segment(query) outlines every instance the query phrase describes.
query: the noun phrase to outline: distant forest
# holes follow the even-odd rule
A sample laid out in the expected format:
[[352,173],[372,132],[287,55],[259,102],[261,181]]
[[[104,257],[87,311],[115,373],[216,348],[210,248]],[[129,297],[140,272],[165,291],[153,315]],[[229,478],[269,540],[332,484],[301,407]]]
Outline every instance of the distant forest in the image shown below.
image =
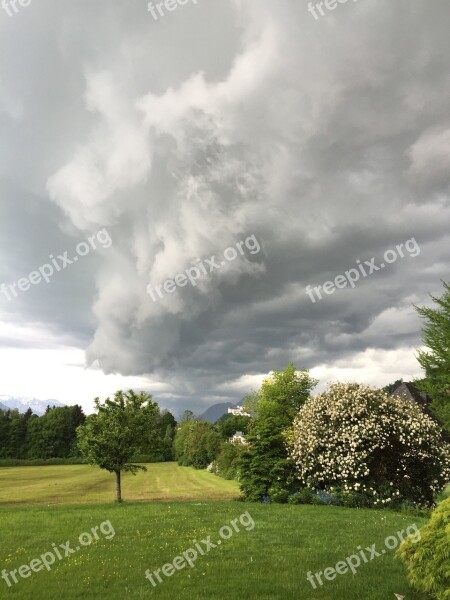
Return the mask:
[[[20,413],[16,410],[0,410],[0,459],[78,459],[79,455],[76,444],[76,429],[85,422],[86,417],[80,405],[66,407],[47,408],[46,413],[41,416],[34,415],[30,408],[24,413]],[[140,455],[135,459],[144,462],[172,460],[172,447],[176,424],[174,416],[169,411],[162,411],[156,439],[152,437],[142,446]]]

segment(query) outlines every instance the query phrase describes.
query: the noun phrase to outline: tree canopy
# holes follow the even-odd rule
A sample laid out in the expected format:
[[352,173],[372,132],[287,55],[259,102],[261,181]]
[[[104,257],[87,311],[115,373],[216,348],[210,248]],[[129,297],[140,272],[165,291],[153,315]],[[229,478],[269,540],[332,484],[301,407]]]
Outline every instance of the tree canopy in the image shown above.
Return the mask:
[[87,418],[85,424],[77,429],[78,446],[82,454],[90,464],[94,464],[116,475],[116,502],[122,502],[121,487],[121,472],[136,474],[138,470],[146,470],[146,467],[130,462],[144,444],[158,441],[160,414],[158,404],[152,401],[152,396],[144,392],[137,394],[131,390],[125,394],[122,390],[115,393],[114,399],[107,398],[103,404],[96,397],[95,402],[97,414],[91,415]]
[[255,415],[250,424],[246,439],[249,444],[243,453],[242,460],[241,488],[245,498],[249,500],[260,500],[266,496],[277,499],[287,498],[296,478],[294,466],[288,455],[284,433],[291,425],[299,409],[303,405],[318,382],[310,376],[307,370],[297,371],[293,363],[289,363],[283,371],[274,371],[272,375],[263,382],[260,391],[250,396],[251,402],[246,404]]

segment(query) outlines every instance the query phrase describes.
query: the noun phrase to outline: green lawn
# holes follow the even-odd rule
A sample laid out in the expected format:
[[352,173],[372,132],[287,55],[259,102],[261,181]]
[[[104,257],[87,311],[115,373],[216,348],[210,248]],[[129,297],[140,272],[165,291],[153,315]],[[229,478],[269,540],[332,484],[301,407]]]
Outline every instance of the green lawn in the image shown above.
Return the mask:
[[[19,582],[14,584],[13,575],[7,575],[12,585],[0,578],[0,597],[24,600],[112,600],[157,598],[163,600],[227,600],[234,598],[249,600],[395,600],[395,593],[404,595],[407,600],[424,600],[423,595],[416,594],[408,586],[403,565],[390,550],[365,564],[363,560],[355,575],[347,573],[314,589],[306,578],[308,572],[323,571],[373,543],[381,553],[385,539],[414,524],[421,527],[426,519],[392,511],[346,509],[338,507],[253,504],[229,500],[238,495],[237,485],[202,471],[179,467],[173,463],[149,464],[149,472],[124,478],[124,499],[140,500],[118,505],[114,503],[114,479],[98,469],[85,466],[0,468],[0,570],[13,571],[52,550],[69,541],[74,553],[55,562],[48,571],[31,572],[24,568],[25,580],[16,573]],[[256,525],[247,531],[244,524],[236,523],[241,530],[203,556],[198,556],[194,569],[188,566],[169,577],[159,574],[164,581],[155,587],[144,577],[146,569],[155,572],[209,535],[214,543],[218,541],[220,528],[239,518],[247,510]],[[115,536],[108,540],[99,532],[99,539],[82,548],[78,536],[110,520]]]
[[[16,467],[0,468],[0,504],[23,503],[65,504],[80,503],[98,503],[114,501],[115,495],[115,476],[96,467],[87,465],[69,465],[65,466]],[[207,472],[179,466],[175,463],[154,463],[146,465],[149,471],[135,475],[125,474],[122,479],[122,491],[124,500],[135,501],[196,500],[200,499],[219,500],[235,499],[239,494],[238,484],[233,481],[227,481]]]
[[[228,501],[189,503],[134,503],[119,505],[24,506],[0,507],[0,568],[10,571],[30,562],[52,548],[53,542],[57,545],[70,541],[74,549],[81,534],[109,519],[116,533],[112,540],[101,539],[56,563],[51,570],[34,573],[10,587],[0,578],[0,597],[27,600],[117,599],[130,598],[172,600],[228,600],[232,598],[255,600],[366,600],[395,599],[394,593],[401,593],[409,600],[422,600],[407,585],[403,565],[389,552],[361,566],[355,575],[344,574],[314,590],[305,578],[308,571],[322,571],[357,551],[357,545],[383,547],[384,539],[413,523],[419,526],[424,522],[418,518],[386,511],[355,510],[324,506],[262,505]],[[193,538],[198,541],[210,535],[213,542],[217,541],[219,529],[244,512],[248,510],[255,523],[253,530],[247,531],[237,523],[241,530],[205,555],[198,558],[194,568],[187,567],[175,573],[154,588],[144,577],[145,570],[155,571],[192,546]]]

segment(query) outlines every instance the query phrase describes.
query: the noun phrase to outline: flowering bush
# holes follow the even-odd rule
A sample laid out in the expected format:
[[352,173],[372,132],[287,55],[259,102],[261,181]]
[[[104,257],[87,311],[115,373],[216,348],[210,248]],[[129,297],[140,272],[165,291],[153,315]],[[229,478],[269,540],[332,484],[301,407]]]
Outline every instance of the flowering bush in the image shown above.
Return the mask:
[[390,506],[407,503],[417,506],[429,506],[450,479],[450,446],[443,441],[440,428],[434,421],[424,414],[421,408],[410,400],[389,396],[383,391],[356,384],[344,384],[338,383],[329,387],[327,391],[314,397],[309,398],[299,412],[287,437],[291,457],[296,465],[300,481],[310,489],[323,490],[341,497],[344,504],[375,506]]

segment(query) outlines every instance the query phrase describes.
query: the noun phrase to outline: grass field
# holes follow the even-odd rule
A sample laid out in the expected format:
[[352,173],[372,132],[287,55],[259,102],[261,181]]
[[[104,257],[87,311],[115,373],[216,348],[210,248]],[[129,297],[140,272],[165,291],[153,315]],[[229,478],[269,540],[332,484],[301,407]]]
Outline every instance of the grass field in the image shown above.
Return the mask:
[[[0,504],[41,503],[48,504],[97,503],[112,502],[115,497],[115,476],[96,467],[87,465],[69,465],[65,466],[16,467],[0,468]],[[122,492],[124,500],[134,501],[195,500],[201,499],[218,500],[234,499],[240,494],[237,482],[225,480],[207,472],[179,466],[175,463],[154,463],[146,465],[148,472],[141,472],[136,475],[126,474],[122,476]]]
[[[114,504],[114,483],[98,469],[82,466],[9,468],[0,470],[0,569],[15,570],[53,549],[52,544],[69,544],[74,549],[80,546],[79,535],[109,519],[115,535],[109,540],[100,534],[98,540],[55,562],[48,571],[31,572],[25,580],[18,575],[18,583],[10,586],[0,578],[0,597],[24,600],[67,600],[132,599],[190,600],[242,598],[250,600],[395,600],[395,592],[404,595],[407,600],[425,600],[409,588],[403,564],[389,551],[359,567],[355,575],[347,573],[314,589],[306,579],[307,571],[322,571],[358,552],[357,546],[364,548],[374,545],[381,552],[385,539],[414,524],[420,527],[427,519],[389,511],[348,509],[328,506],[299,506],[243,503],[228,499],[237,496],[237,485],[205,473],[164,463],[149,466],[148,473],[124,479],[124,497],[141,501]],[[188,566],[166,578],[154,588],[145,577],[146,568],[152,572],[161,568],[199,541],[210,536],[213,543],[218,540],[221,527],[240,517],[247,510],[256,525],[250,531],[238,523],[240,530],[196,561],[194,568]],[[158,498],[165,502],[142,502]]]
[[[73,549],[80,534],[109,519],[116,533],[111,541],[103,538],[56,563],[51,571],[40,571],[10,587],[0,578],[0,597],[17,598],[25,600],[87,599],[158,598],[162,600],[222,599],[237,598],[260,600],[278,599],[287,600],[366,600],[395,599],[394,593],[402,593],[409,600],[420,600],[408,587],[403,566],[390,552],[360,567],[355,576],[346,573],[314,590],[306,579],[307,571],[322,571],[357,551],[357,546],[383,545],[384,538],[414,523],[422,525],[422,519],[390,512],[355,510],[323,506],[266,505],[216,501],[188,503],[134,503],[121,505],[0,507],[0,569],[14,570],[52,549],[51,544],[63,544],[70,540]],[[253,530],[236,532],[230,539],[197,560],[194,568],[187,567],[175,573],[154,588],[144,575],[146,568],[153,572],[192,546],[193,539],[200,540],[209,536],[216,542],[219,529],[248,510],[255,523]]]

